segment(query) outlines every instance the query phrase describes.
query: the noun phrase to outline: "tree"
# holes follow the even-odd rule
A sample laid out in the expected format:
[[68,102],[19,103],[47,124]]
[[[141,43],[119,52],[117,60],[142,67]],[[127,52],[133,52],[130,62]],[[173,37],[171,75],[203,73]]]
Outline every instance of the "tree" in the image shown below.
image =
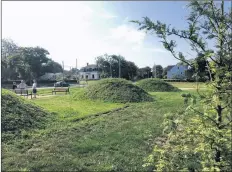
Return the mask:
[[14,40],[8,39],[2,39],[2,43],[1,60],[2,77],[2,80],[7,80],[9,77],[14,75],[14,71],[12,71],[9,67],[9,57],[17,53],[19,48],[13,41]]
[[1,55],[3,59],[5,59],[10,56],[16,53],[17,53],[17,52],[19,48],[16,43],[12,42],[14,41],[10,39],[2,39],[2,48]]
[[[151,21],[148,17],[144,17],[144,21],[131,21],[140,25],[139,29],[154,33],[161,39],[164,47],[177,59],[197,69],[195,75],[199,76],[198,70],[200,70],[198,63],[200,59],[204,64],[209,74],[209,81],[207,82],[208,90],[203,93],[198,91],[198,97],[190,94],[182,94],[186,108],[179,112],[167,114],[163,124],[165,126],[164,135],[165,144],[161,145],[155,144],[154,153],[148,159],[146,165],[153,165],[157,171],[178,171],[182,170],[195,171],[230,171],[232,167],[231,135],[232,119],[232,93],[230,89],[232,84],[231,80],[232,76],[232,58],[231,54],[232,46],[232,35],[231,31],[232,27],[232,10],[226,13],[223,0],[218,7],[212,0],[210,1],[191,1],[188,6],[190,10],[190,14],[187,20],[189,26],[187,30],[179,30],[174,28],[159,21],[155,22]],[[197,58],[193,61],[187,60],[185,55],[181,52],[177,53],[175,50],[176,46],[176,42],[169,37],[177,36],[178,38],[187,40],[193,51],[197,54]],[[214,44],[213,48],[208,47],[209,43]]]
[[135,64],[134,62],[127,61],[128,71],[128,76],[129,80],[134,80],[134,78],[135,78],[137,74],[138,68]]
[[18,52],[10,57],[10,65],[13,70],[14,71],[19,74],[19,78],[24,79],[31,83],[32,79],[36,79],[42,75],[44,74],[43,70],[43,64],[45,64],[47,63],[49,59],[48,60],[47,56],[49,53],[48,51],[42,48],[38,47],[20,47],[18,50]]
[[58,63],[50,59],[48,59],[47,63],[43,63],[42,66],[42,70],[41,68],[42,72],[41,71],[42,75],[46,73],[61,73],[63,71],[62,66]]
[[47,57],[49,53],[46,49],[39,47],[21,47],[17,45],[10,39],[2,39],[2,57],[1,61],[2,73],[2,78],[3,80],[14,79],[12,80],[19,79],[23,79],[29,81],[33,80],[31,79],[36,79],[46,73],[55,73],[62,72],[62,68],[60,64]]
[[[119,77],[119,66],[121,69],[121,78],[125,78],[126,79],[131,80],[136,76],[138,68],[133,62],[127,61],[126,61],[124,57],[119,55],[110,55],[106,54],[96,58],[96,63],[101,73],[101,78],[106,78],[110,77],[117,78]],[[120,65],[119,63],[120,60]]]
[[[30,81],[33,79],[38,79],[38,78],[46,73],[50,73],[50,72],[54,73],[63,71],[62,70],[62,66],[47,57],[49,53],[48,51],[42,48],[38,47],[19,47],[18,52],[15,54],[9,57],[9,66],[13,73],[14,71],[14,77],[10,77],[13,79],[18,79],[16,78],[24,79],[28,81]],[[15,73],[17,73],[17,77],[15,77]]]
[[139,79],[143,79],[152,77],[152,75],[151,68],[147,66],[143,68],[139,68],[137,74],[137,78]]
[[168,67],[164,67],[166,68],[163,68],[163,74],[162,75],[164,79],[168,77],[167,76]]
[[108,61],[105,59],[108,59],[109,55],[108,57],[108,54],[103,54],[105,55],[99,56],[96,58],[96,63],[98,67],[98,68],[100,71],[101,72],[100,77],[102,78],[106,78],[110,77],[111,74],[110,69],[110,65]]
[[25,62],[20,54],[19,53],[14,55],[13,54],[10,58],[9,56],[9,69],[11,70],[11,74],[10,74],[9,78],[14,79],[24,78],[28,78],[28,75],[31,73],[28,73],[29,69],[29,65],[25,63]]
[[160,65],[154,65],[152,70],[153,72],[153,77],[160,78],[164,77],[163,76],[163,67]]

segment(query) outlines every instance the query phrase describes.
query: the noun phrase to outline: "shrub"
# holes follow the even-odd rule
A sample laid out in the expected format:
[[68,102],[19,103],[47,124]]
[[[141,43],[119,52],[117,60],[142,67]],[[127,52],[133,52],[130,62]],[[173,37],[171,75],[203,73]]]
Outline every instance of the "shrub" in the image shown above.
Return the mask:
[[150,79],[146,79],[140,80],[137,84],[137,85],[146,91],[153,92],[172,92],[181,91],[181,90],[175,87],[170,84],[159,79],[158,79],[148,78]]
[[48,113],[43,110],[35,105],[34,105],[20,97],[9,91],[4,89],[2,89],[2,98],[1,96],[2,105],[1,109],[2,113],[2,118],[1,116],[2,124],[2,128],[1,126],[2,134],[2,141],[6,141],[20,136],[23,131],[33,129],[42,128],[45,126],[45,122],[48,115]]
[[147,92],[135,85],[131,82],[124,79],[114,78],[112,79],[104,79],[97,81],[93,84],[88,86],[85,90],[85,96],[90,99],[95,100],[97,99],[105,101],[114,102],[118,102],[122,103],[129,102],[135,102],[152,101],[153,99]]

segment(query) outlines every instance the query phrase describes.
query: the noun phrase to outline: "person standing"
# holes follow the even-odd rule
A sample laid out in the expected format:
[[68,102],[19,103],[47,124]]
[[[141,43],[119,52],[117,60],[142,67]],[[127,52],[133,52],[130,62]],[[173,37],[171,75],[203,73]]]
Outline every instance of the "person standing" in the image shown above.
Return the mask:
[[27,87],[27,86],[24,81],[25,80],[21,80],[21,82],[18,86],[19,89],[26,89]]
[[13,89],[14,91],[17,87],[16,82],[13,82],[12,90]]
[[36,90],[37,86],[36,82],[37,81],[33,80],[32,91],[35,99],[36,98],[37,88]]

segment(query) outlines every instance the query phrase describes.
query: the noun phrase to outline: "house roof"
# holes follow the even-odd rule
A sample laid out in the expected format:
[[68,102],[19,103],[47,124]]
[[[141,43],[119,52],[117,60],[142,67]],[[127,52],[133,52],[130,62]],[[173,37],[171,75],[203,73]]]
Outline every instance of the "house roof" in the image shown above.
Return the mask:
[[167,67],[167,71],[171,70],[175,65],[170,65],[168,66]]
[[89,65],[82,68],[97,68],[97,65],[93,64],[91,64]]
[[[83,67],[80,69],[80,72],[83,72],[83,71],[90,71],[91,70],[92,71],[92,69],[95,69],[96,70],[96,69],[98,70],[98,66],[94,64],[91,64],[84,67]],[[89,70],[89,69],[91,69]]]
[[176,65],[171,65],[167,66],[167,71],[171,70],[174,66],[183,66],[188,68],[188,66],[186,65],[182,65],[178,64]]

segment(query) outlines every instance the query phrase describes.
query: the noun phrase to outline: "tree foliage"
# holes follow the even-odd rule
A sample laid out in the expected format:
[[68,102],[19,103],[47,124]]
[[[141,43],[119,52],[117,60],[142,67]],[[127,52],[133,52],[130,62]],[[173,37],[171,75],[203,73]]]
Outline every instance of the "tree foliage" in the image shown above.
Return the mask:
[[17,53],[17,52],[19,48],[17,44],[12,41],[14,40],[8,39],[2,39],[2,49],[1,53],[2,59],[5,59],[10,56],[16,53]]
[[[204,66],[207,70],[208,74],[209,80],[207,83],[208,90],[203,93],[198,92],[198,97],[190,94],[182,94],[186,106],[182,111],[175,113],[167,114],[163,124],[165,129],[162,141],[157,141],[153,154],[149,156],[145,165],[152,166],[158,171],[179,171],[183,170],[192,171],[230,171],[232,167],[231,135],[232,111],[232,94],[231,90],[232,64],[231,48],[232,42],[232,35],[231,31],[232,27],[232,15],[231,11],[226,11],[224,5],[224,1],[217,5],[214,1],[191,1],[188,6],[190,13],[187,22],[189,26],[187,30],[179,30],[159,21],[153,22],[148,17],[144,17],[142,21],[131,21],[140,25],[139,29],[156,34],[160,38],[163,45],[175,58],[188,65],[196,69],[195,74],[198,78],[200,75],[200,71],[205,71]],[[193,52],[197,53],[196,59],[192,60],[188,60],[183,52],[175,52],[176,42],[169,38],[175,36],[179,39],[185,39],[191,47]],[[213,44],[213,47],[208,45]]]
[[2,80],[4,80],[14,75],[11,71],[11,70],[8,65],[9,62],[9,58],[8,57],[13,55],[17,53],[19,47],[12,41],[14,40],[8,39],[2,39],[1,57],[1,58]]
[[147,67],[139,68],[138,71],[137,75],[138,79],[140,79],[151,78],[152,76],[152,71],[150,70],[152,70],[149,66],[145,66]]
[[152,69],[153,77],[159,78],[163,78],[163,67],[160,65],[154,65]]
[[167,75],[168,67],[164,67],[163,70],[163,71],[162,75],[165,80],[167,77]]
[[138,67],[133,62],[125,60],[125,58],[119,55],[111,55],[105,54],[96,58],[96,63],[101,72],[101,78],[110,78],[108,77],[118,78],[119,76],[119,66],[121,69],[121,78],[124,78],[132,81],[137,74]]
[[46,73],[53,73],[62,72],[62,68],[61,65],[51,59],[47,57],[49,53],[46,49],[39,47],[20,47],[15,44],[12,40],[4,39],[2,41],[2,64],[3,80],[13,79],[20,79],[29,80],[36,79]]

